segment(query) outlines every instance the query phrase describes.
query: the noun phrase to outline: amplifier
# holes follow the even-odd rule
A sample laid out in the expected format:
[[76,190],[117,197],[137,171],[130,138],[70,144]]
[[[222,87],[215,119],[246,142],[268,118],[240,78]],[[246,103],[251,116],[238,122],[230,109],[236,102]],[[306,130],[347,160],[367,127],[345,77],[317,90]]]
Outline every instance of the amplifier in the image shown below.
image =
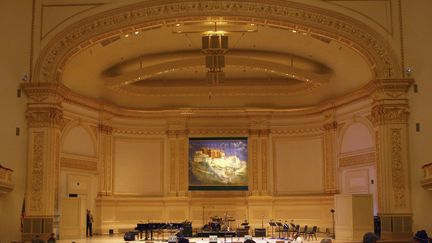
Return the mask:
[[237,231],[237,236],[240,237],[244,237],[244,236],[249,234],[249,229],[245,228],[238,228]]
[[266,237],[266,229],[264,228],[255,228],[255,237]]

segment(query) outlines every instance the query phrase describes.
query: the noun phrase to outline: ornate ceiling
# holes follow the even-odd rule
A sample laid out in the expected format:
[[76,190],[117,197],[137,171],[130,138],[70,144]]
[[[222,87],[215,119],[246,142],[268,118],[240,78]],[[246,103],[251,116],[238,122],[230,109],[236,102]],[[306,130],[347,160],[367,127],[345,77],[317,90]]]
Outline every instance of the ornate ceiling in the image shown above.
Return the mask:
[[[36,69],[34,81],[45,82],[61,82],[76,93],[101,102],[132,108],[191,107],[279,107],[290,108],[312,106],[354,92],[376,78],[392,77],[399,72],[397,63],[378,34],[348,17],[300,4],[276,1],[271,4],[255,1],[240,3],[225,1],[159,1],[153,4],[146,2],[116,9],[92,16],[68,28],[49,43],[42,54]],[[201,50],[201,33],[178,33],[181,27],[192,29],[196,26],[212,29],[215,21],[220,30],[225,30],[229,38],[229,50],[226,56],[224,72],[227,78],[218,84],[209,83],[206,78],[205,57]],[[253,27],[253,31],[247,31],[247,26]],[[239,33],[234,29],[246,29]]]

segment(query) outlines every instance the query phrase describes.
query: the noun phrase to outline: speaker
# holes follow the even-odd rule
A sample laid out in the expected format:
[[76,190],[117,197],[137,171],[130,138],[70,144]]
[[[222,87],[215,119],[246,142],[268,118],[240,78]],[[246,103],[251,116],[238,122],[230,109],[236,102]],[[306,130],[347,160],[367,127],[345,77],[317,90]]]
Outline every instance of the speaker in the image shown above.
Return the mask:
[[266,229],[264,228],[256,228],[255,231],[255,237],[266,237]]

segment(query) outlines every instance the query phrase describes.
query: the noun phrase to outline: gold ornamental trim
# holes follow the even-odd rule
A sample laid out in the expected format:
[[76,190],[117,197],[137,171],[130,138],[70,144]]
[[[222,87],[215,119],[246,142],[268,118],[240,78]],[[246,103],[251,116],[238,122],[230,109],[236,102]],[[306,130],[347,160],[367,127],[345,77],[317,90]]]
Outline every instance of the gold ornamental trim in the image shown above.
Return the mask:
[[215,16],[222,17],[227,20],[247,21],[285,29],[302,29],[307,30],[312,34],[326,37],[346,45],[360,54],[368,63],[376,78],[387,78],[401,75],[399,62],[394,52],[379,33],[359,21],[336,12],[289,1],[276,0],[264,2],[259,0],[239,1],[182,1],[168,0],[166,1],[145,1],[93,15],[75,23],[66,28],[52,39],[43,50],[36,64],[32,82],[61,82],[63,70],[69,59],[86,48],[102,41],[122,35],[124,31],[132,29],[144,29],[185,20],[204,20],[209,16]]

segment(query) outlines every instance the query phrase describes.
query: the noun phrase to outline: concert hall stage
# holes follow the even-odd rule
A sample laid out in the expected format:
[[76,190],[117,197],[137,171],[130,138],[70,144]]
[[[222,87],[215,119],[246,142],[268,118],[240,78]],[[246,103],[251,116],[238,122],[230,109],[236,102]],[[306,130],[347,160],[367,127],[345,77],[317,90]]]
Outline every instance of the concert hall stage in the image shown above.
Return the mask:
[[[92,237],[88,238],[78,239],[58,240],[57,243],[69,243],[73,242],[78,243],[120,243],[125,242],[123,238],[123,234],[116,234],[112,236],[104,235],[96,235]],[[288,241],[284,241],[279,239],[265,238],[258,238],[254,237],[253,239],[258,243],[277,243],[281,242],[288,243]],[[231,242],[231,237],[227,237],[225,242],[223,238],[218,238],[218,243],[243,243],[245,238],[239,237],[241,238],[233,237]],[[209,238],[194,238],[189,238],[190,243],[209,243]],[[387,242],[390,243],[409,243],[410,241],[387,240],[389,241],[378,241],[381,243]],[[360,243],[360,241],[341,241],[333,240],[334,243]],[[134,242],[151,243],[162,243],[162,241],[155,240],[151,241],[147,240],[147,241],[141,240],[143,241],[136,241]],[[304,242],[306,243],[319,243],[323,237],[318,236],[318,240],[310,240]]]

